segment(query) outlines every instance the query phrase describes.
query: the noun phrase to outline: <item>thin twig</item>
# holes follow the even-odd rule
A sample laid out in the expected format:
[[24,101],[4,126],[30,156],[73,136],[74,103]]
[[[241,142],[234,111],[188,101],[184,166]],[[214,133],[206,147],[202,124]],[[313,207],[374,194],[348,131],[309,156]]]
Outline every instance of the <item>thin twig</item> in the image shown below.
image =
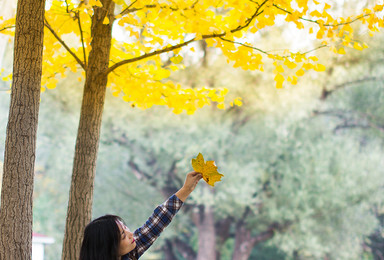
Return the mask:
[[233,30],[230,31],[233,33],[239,31],[249,26],[250,23],[259,15],[264,11],[259,12],[262,7],[269,1],[267,0],[265,0],[256,10],[256,12],[251,16],[253,17],[248,18],[245,24],[246,25],[240,26],[237,28]]
[[[138,1],[136,0],[121,12],[120,15],[124,15],[130,13],[131,13],[142,10],[146,8],[146,9],[155,8],[159,6],[159,5],[154,4],[146,5],[142,6],[144,7],[139,8],[135,8],[129,9]],[[167,8],[173,11],[178,11],[179,9],[180,8],[175,8],[168,6],[161,6],[160,4],[160,8],[163,9],[167,9]],[[188,10],[193,9],[198,2],[200,0],[196,0],[191,6],[187,8],[182,9],[184,10]]]
[[0,28],[0,32],[5,30],[15,28],[15,26],[9,26],[5,27],[1,29]]
[[[350,21],[345,22],[336,24],[322,24],[322,26],[329,27],[338,27],[338,26],[350,24],[367,16],[372,15],[370,14],[364,14],[366,15],[362,15]],[[321,24],[318,21],[309,19],[308,18],[300,17],[298,17],[302,20],[307,21],[312,23]],[[280,10],[289,14],[292,15],[292,12],[289,11],[282,8],[275,4],[273,4],[273,6]]]
[[69,5],[67,1],[68,0],[65,0],[66,5],[66,9],[67,13],[71,12],[69,10]]
[[223,41],[224,41],[239,45],[249,48],[256,50],[264,54],[268,55],[269,53],[258,48],[242,43],[234,41],[229,40],[222,37],[219,38]]
[[[239,45],[256,50],[262,53],[268,55],[272,53],[268,51],[264,51],[260,49],[243,43],[229,40],[222,37],[220,37],[221,40],[235,44]],[[315,48],[299,54],[304,55],[322,48],[327,47],[329,46],[327,45],[321,45]],[[289,57],[291,56],[281,56],[282,58]]]
[[71,51],[67,44],[59,37],[49,24],[46,18],[45,19],[45,25],[54,36],[62,45],[74,58],[77,62],[84,70],[85,71],[86,69],[85,64],[77,57],[75,53]]
[[78,24],[80,32],[81,40],[83,51],[84,62],[84,66],[87,67],[87,63],[85,47],[84,41],[83,32],[81,24],[80,15],[78,11],[76,14],[77,21],[78,19]]
[[136,0],[134,1],[126,8],[120,13],[120,15],[124,15],[124,14],[128,13],[129,8],[130,8],[139,0]]

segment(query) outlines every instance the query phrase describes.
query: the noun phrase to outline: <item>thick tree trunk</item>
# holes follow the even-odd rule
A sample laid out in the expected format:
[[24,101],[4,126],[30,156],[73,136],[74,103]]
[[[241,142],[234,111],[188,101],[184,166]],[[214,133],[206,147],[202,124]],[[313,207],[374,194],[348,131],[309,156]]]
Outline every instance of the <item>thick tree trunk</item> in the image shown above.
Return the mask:
[[216,259],[216,238],[214,220],[214,213],[212,207],[206,206],[200,206],[194,214],[193,219],[198,229],[199,234],[198,243],[198,252],[196,260]]
[[31,259],[32,241],[32,202],[36,141],[41,83],[42,66],[43,44],[45,0],[26,0],[18,1],[14,50],[13,77],[11,98],[6,140],[1,197],[0,226],[0,259],[4,260],[25,259]]
[[[86,76],[80,119],[77,137],[72,177],[67,214],[66,226],[63,245],[62,259],[67,260],[78,259],[83,235],[83,231],[85,227],[91,219],[94,182],[102,116],[104,104],[107,81],[107,76],[101,73],[108,68],[112,36],[111,34],[112,28],[114,6],[114,2],[110,0],[102,0],[103,8],[95,7],[95,10],[92,22],[92,50],[89,55],[89,60],[87,65]],[[103,24],[104,19],[107,14],[109,18],[110,24]]]

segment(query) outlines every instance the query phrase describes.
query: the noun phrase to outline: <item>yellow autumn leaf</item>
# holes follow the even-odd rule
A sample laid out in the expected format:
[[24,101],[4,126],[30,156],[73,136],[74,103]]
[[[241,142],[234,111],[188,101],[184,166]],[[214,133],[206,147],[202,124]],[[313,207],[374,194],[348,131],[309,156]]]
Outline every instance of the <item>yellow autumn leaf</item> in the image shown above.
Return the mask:
[[320,64],[316,64],[316,66],[314,68],[315,71],[320,72],[327,70],[326,69],[326,67],[324,65]]
[[89,5],[91,6],[95,6],[102,7],[103,6],[101,2],[97,0],[89,0]]
[[234,98],[236,99],[232,102],[234,102],[234,105],[241,106],[242,106],[243,102],[242,104],[242,98],[240,97],[236,97],[238,98]]
[[289,69],[293,69],[296,68],[297,64],[287,59],[284,61],[284,65],[286,65]]
[[222,109],[224,110],[225,108],[225,104],[223,103],[221,103],[217,105],[217,108]]
[[283,76],[284,75],[278,74],[277,73],[274,79],[276,82],[276,88],[281,88],[283,87],[283,83],[285,80]]
[[356,50],[362,51],[363,49],[362,45],[360,43],[356,42],[355,42],[353,46]]
[[192,160],[192,166],[194,170],[194,171],[199,172],[202,174],[203,178],[209,185],[214,186],[215,182],[217,182],[221,180],[221,179],[224,175],[219,173],[217,170],[217,166],[216,166],[214,161],[207,161],[205,162],[202,154],[200,152],[197,157],[193,159]]
[[56,86],[58,82],[58,80],[54,78],[51,78],[47,84],[46,83],[46,88],[51,89],[57,88],[56,87]]
[[105,16],[104,21],[103,19],[103,24],[109,24],[110,22],[108,16]]
[[338,54],[342,54],[342,55],[346,53],[344,48],[342,47],[338,50]]
[[179,64],[183,59],[183,57],[179,55],[177,55],[169,59],[175,64]]
[[300,70],[296,71],[296,75],[300,77],[301,76],[303,76],[305,72],[304,71],[303,69],[298,69]]
[[297,83],[298,78],[296,76],[292,76],[290,80],[290,82],[292,85],[296,85]]

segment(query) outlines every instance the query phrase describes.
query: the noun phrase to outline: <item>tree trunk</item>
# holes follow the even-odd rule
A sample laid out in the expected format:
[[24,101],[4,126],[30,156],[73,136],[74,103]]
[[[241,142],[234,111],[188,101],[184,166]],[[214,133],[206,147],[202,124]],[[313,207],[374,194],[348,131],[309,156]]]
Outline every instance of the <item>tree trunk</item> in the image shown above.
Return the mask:
[[260,233],[253,237],[250,230],[242,219],[237,225],[236,229],[235,240],[235,246],[234,251],[232,257],[233,260],[248,260],[250,256],[255,245],[268,240],[272,238],[275,234],[275,230],[279,227],[277,223],[272,223],[265,231]]
[[[89,59],[86,70],[86,75],[81,112],[76,144],[72,177],[67,214],[65,234],[63,244],[62,259],[67,260],[78,259],[83,235],[84,228],[91,221],[94,182],[102,116],[104,104],[107,81],[107,76],[101,73],[108,68],[112,37],[111,33],[113,20],[114,2],[110,0],[102,0],[103,8],[94,7],[94,15],[92,19],[92,49],[89,55]],[[104,19],[107,14],[110,22],[109,24],[103,24]]]
[[[195,260],[196,258],[196,253],[191,247],[188,243],[185,242],[178,238],[176,238],[172,240],[172,247],[180,253],[184,260]],[[167,260],[169,259],[167,258],[166,258]]]
[[198,235],[198,252],[196,260],[216,259],[216,238],[214,220],[214,215],[212,207],[206,206],[200,206],[194,214],[193,219],[198,229],[199,234]]
[[33,219],[32,210],[33,206],[32,199],[34,179],[34,172],[36,141],[41,84],[44,27],[43,21],[45,8],[45,0],[26,0],[18,2],[17,11],[14,52],[12,90],[5,148],[4,163],[1,197],[0,226],[0,259],[4,260],[25,259],[31,259],[32,243],[32,229]]
[[252,238],[251,234],[251,230],[246,228],[245,225],[238,225],[236,229],[235,240],[235,247],[233,253],[232,259],[235,260],[247,260],[249,257],[256,242],[254,238]]
[[234,222],[232,217],[228,217],[226,218],[216,222],[215,224],[216,234],[216,238],[217,243],[216,250],[216,260],[220,260],[221,258],[221,254],[222,248],[224,244],[230,236],[230,232],[232,225],[233,221]]
[[167,239],[163,248],[163,252],[164,252],[165,259],[170,260],[177,260],[177,258],[174,253],[173,250],[173,246],[171,241],[168,240]]

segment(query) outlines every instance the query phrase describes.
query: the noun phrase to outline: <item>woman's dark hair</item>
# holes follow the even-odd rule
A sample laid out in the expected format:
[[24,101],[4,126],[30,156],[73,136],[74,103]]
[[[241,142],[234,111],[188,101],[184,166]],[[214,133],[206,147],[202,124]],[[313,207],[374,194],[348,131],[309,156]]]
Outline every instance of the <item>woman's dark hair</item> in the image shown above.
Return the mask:
[[80,252],[80,260],[118,260],[118,253],[121,237],[119,227],[117,222],[119,221],[123,223],[123,221],[120,217],[113,215],[106,215],[95,219],[87,225],[84,231],[84,236]]

